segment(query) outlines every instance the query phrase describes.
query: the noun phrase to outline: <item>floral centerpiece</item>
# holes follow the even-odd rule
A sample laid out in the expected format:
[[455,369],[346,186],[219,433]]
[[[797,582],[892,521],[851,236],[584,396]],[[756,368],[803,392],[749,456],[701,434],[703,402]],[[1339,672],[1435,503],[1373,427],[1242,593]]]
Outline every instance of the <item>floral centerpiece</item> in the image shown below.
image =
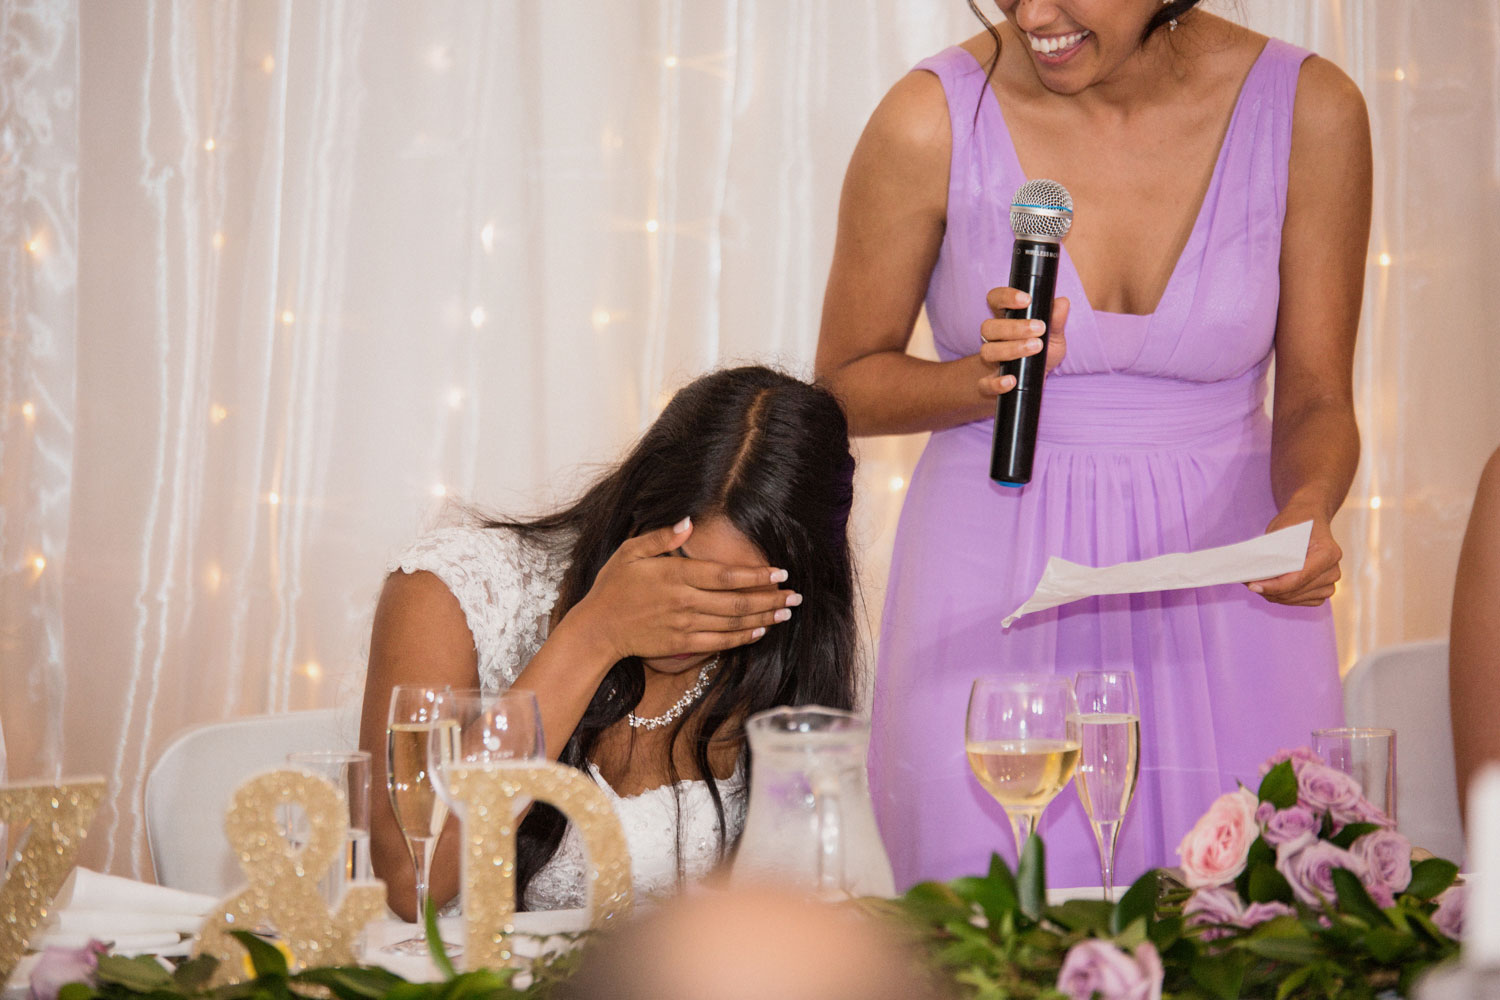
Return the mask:
[[1439,858],[1414,859],[1411,846],[1387,817],[1365,800],[1357,783],[1304,749],[1280,752],[1265,763],[1257,793],[1242,787],[1218,798],[1178,846],[1181,872],[1152,871],[1141,877],[1116,904],[1081,900],[1046,907],[1041,841],[1026,844],[1015,877],[997,857],[987,877],[918,885],[894,905],[916,924],[936,959],[971,997],[1149,1000],[1166,997],[1210,1000],[1344,998],[1358,1000],[1408,992],[1417,975],[1457,953],[1465,889],[1454,884],[1458,866]]
[[[1242,787],[1217,799],[1179,844],[1180,871],[1148,871],[1115,903],[1078,899],[1047,905],[1042,841],[1031,837],[1014,873],[996,856],[987,875],[915,886],[898,900],[857,900],[862,909],[902,921],[960,995],[985,1000],[1313,1000],[1365,1000],[1406,993],[1422,971],[1457,955],[1465,892],[1452,862],[1434,857],[1414,858],[1411,846],[1363,796],[1354,780],[1302,749],[1275,754],[1265,765],[1257,792]],[[428,912],[428,938],[444,981],[414,984],[382,969],[358,967],[291,970],[283,953],[250,933],[236,932],[257,977],[246,983],[209,988],[215,958],[199,957],[169,971],[152,959],[100,955],[98,948],[59,953],[32,973],[33,1000],[297,1000],[315,994],[345,1000],[420,1000],[544,998],[579,964],[579,952],[552,953],[526,970],[455,972],[442,952],[433,911]]]

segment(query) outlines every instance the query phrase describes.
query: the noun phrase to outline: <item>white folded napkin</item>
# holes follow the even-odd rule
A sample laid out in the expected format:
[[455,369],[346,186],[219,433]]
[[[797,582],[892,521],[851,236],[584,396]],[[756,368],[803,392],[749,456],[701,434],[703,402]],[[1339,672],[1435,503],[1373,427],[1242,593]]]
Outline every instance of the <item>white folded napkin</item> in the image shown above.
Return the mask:
[[30,943],[33,948],[81,946],[91,939],[112,942],[114,952],[124,954],[162,949],[178,944],[195,933],[218,901],[213,897],[96,872],[85,868],[74,868],[55,899],[42,933]]

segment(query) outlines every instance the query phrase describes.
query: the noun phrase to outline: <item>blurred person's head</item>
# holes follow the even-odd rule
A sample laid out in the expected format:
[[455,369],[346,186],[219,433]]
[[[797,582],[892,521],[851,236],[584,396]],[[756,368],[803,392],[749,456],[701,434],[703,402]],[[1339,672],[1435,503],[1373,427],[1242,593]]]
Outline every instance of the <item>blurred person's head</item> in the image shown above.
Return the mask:
[[589,944],[579,970],[557,995],[562,1000],[913,1000],[937,1000],[945,996],[908,943],[878,918],[847,906],[819,903],[789,892],[760,888],[696,894],[677,898]]

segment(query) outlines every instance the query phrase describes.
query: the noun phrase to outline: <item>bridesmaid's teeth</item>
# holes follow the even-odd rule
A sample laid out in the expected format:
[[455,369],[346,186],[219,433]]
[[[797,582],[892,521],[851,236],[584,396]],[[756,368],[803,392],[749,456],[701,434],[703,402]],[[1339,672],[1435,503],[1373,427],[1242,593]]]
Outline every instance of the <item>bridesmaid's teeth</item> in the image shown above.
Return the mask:
[[1028,41],[1033,50],[1045,54],[1049,54],[1070,48],[1082,41],[1090,33],[1086,31],[1079,31],[1065,35],[1044,37],[1028,34]]

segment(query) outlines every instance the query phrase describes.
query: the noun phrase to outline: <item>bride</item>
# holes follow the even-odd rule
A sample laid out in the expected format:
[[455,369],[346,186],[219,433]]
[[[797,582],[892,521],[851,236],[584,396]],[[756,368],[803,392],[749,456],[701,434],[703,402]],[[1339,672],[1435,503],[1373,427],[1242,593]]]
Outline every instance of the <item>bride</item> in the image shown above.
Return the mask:
[[[621,464],[598,480],[572,506],[534,520],[492,520],[433,532],[415,541],[393,560],[375,614],[362,714],[361,743],[376,763],[375,785],[383,784],[387,709],[393,685],[405,684],[533,690],[541,707],[548,756],[587,772],[611,797],[630,846],[636,896],[664,894],[708,872],[733,848],[743,824],[750,763],[742,723],[751,714],[779,704],[853,707],[857,649],[848,530],[854,468],[843,411],[828,391],[760,366],[708,373],[679,391]],[[518,898],[527,910],[582,906],[585,896],[582,842],[557,810],[540,802],[529,810],[518,834]],[[373,865],[397,914],[413,920],[413,867],[386,796],[373,795],[371,824]],[[441,906],[458,892],[458,839],[451,823],[438,845],[430,880],[431,898]]]

